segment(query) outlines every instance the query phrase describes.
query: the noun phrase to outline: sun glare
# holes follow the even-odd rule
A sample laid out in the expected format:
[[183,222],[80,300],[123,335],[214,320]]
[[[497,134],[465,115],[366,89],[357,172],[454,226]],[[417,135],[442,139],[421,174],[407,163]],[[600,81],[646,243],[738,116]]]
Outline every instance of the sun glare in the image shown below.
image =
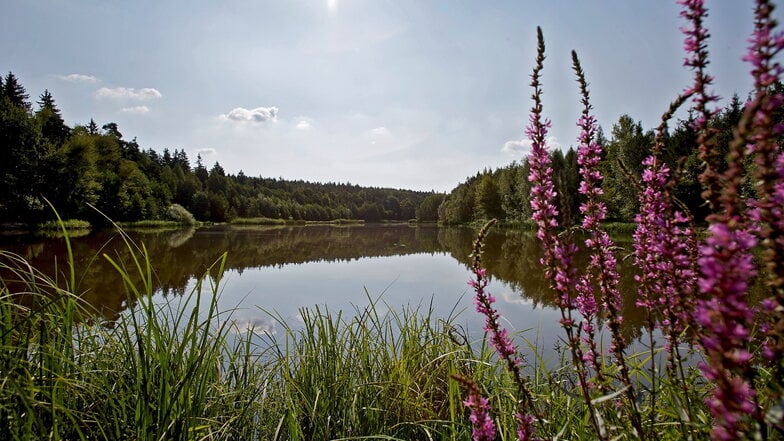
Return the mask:
[[337,5],[337,0],[327,0],[327,6],[328,10],[330,13],[334,13],[336,11]]

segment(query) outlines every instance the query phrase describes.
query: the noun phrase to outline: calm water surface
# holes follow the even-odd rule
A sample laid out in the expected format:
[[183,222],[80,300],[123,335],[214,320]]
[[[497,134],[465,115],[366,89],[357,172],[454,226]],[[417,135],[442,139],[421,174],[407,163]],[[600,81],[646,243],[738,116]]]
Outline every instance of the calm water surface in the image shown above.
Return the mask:
[[[378,298],[377,309],[420,305],[423,311],[431,307],[439,318],[459,314],[456,323],[466,326],[473,338],[481,338],[482,319],[473,309],[472,292],[468,286],[470,254],[476,231],[468,228],[446,228],[400,225],[367,225],[363,226],[210,227],[197,229],[128,233],[135,243],[146,245],[155,273],[155,299],[161,302],[177,301],[195,288],[195,282],[224,252],[228,253],[226,270],[220,283],[219,305],[221,309],[236,309],[232,316],[235,321],[279,335],[281,327],[265,310],[285,318],[290,325],[297,326],[301,308],[325,307],[350,313]],[[494,229],[488,237],[483,261],[492,279],[489,290],[497,299],[497,306],[506,321],[506,326],[547,349],[552,348],[561,334],[558,322],[559,314],[553,306],[538,261],[540,254],[538,242],[532,232]],[[118,261],[129,262],[130,254],[118,233],[103,231],[72,239],[80,279],[76,290],[108,321],[116,320],[128,308],[126,291],[119,275],[101,254],[107,255]],[[21,254],[36,267],[50,274],[64,269],[65,244],[62,239],[21,236],[0,236],[0,248]],[[642,320],[632,298],[624,299],[625,331],[629,337],[637,337]],[[209,284],[204,284],[201,295],[211,295]],[[619,245],[629,245],[620,237]]]

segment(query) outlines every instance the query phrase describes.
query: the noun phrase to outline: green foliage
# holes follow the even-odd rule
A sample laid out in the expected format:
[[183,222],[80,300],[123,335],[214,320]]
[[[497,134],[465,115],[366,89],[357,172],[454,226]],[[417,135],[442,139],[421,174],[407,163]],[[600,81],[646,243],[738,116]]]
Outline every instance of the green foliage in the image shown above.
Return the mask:
[[[515,162],[506,167],[476,175],[455,187],[438,208],[438,222],[450,225],[467,223],[494,218],[510,222],[523,223],[530,221],[531,210],[529,202],[530,184],[528,180],[529,167],[527,159],[522,163]],[[571,216],[579,215],[579,195],[578,190],[579,176],[575,153],[571,148],[565,156],[560,150],[554,150],[551,154],[554,172],[554,180],[557,185],[557,203],[562,214],[567,213]]]
[[0,195],[0,222],[21,222],[34,223],[46,220],[43,198],[50,199],[66,217],[81,217],[98,226],[106,223],[106,217],[122,222],[167,218],[166,208],[175,202],[194,214],[196,219],[223,222],[239,217],[262,217],[308,221],[329,221],[339,219],[355,219],[371,221],[408,220],[415,217],[417,208],[431,193],[385,188],[367,188],[349,184],[309,182],[247,176],[241,171],[234,175],[228,173],[216,162],[209,171],[199,155],[193,168],[184,151],[164,149],[162,155],[151,149],[143,151],[135,139],[125,140],[117,123],[109,122],[100,127],[93,119],[85,126],[67,127],[48,89],[40,95],[39,110],[32,115],[27,93],[13,74],[9,73],[0,84],[0,142],[0,180],[5,186]]
[[489,173],[485,173],[479,181],[476,192],[476,206],[480,215],[487,219],[500,219],[503,217],[502,202],[499,187],[494,176]]
[[[438,221],[447,224],[464,224],[484,219],[495,218],[517,223],[530,221],[531,214],[529,196],[531,185],[528,179],[529,169],[527,157],[521,163],[513,162],[509,166],[477,175],[456,186],[446,197],[438,210]],[[600,130],[596,141],[604,146],[605,154],[601,162],[603,197],[608,209],[608,222],[632,223],[638,206],[638,191],[642,170],[642,161],[650,153],[654,137],[652,130],[644,130],[641,124],[628,115],[622,115],[612,129],[610,140],[606,139]],[[691,126],[693,122],[690,118],[679,122],[665,139],[666,143],[662,155],[676,177],[673,194],[682,206],[690,211],[698,222],[703,220],[707,214],[698,177],[703,172],[704,162],[698,158],[696,135]],[[553,180],[557,194],[555,202],[563,223],[563,216],[569,216],[574,223],[580,223],[579,167],[576,153],[572,148],[565,152],[555,149],[550,152],[553,172]],[[736,95],[710,123],[716,130],[716,148],[725,163],[719,166],[720,171],[726,168],[726,154],[733,136],[733,129],[740,121],[742,104]],[[741,190],[745,197],[754,197],[753,183],[745,182]],[[780,111],[774,113],[777,122],[784,122],[784,103]],[[751,160],[743,165],[748,169],[755,167]],[[784,88],[779,83],[775,87]]]
[[641,181],[642,162],[650,153],[653,142],[654,136],[652,131],[643,132],[641,122],[635,122],[629,115],[622,115],[619,119],[618,123],[613,125],[612,138],[604,147],[606,155],[602,163],[604,198],[608,208],[607,220],[625,222],[631,222],[638,210],[638,188]]
[[446,195],[439,193],[428,195],[416,209],[415,215],[418,222],[434,222],[438,221],[438,211],[439,207],[443,202]]
[[475,205],[476,201],[476,185],[477,177],[474,177],[459,185],[450,193],[438,208],[438,217],[439,221],[447,225],[462,224],[470,222],[474,219],[476,211]]
[[0,196],[0,219],[8,221],[37,221],[43,211],[43,204],[39,196],[43,179],[41,172],[42,162],[47,153],[47,145],[43,142],[39,127],[29,111],[29,105],[20,99],[27,99],[24,90],[16,81],[15,77],[9,73],[4,84],[4,93],[0,98],[0,171],[0,182],[3,186]]
[[88,221],[76,219],[69,219],[71,220],[59,221],[48,221],[44,223],[38,224],[36,227],[37,230],[59,230],[63,228],[67,230],[76,230],[91,229],[92,227]]
[[178,204],[173,204],[168,207],[167,212],[167,216],[171,219],[175,221],[180,224],[185,225],[191,226],[196,225],[196,221],[193,215],[185,208]]
[[277,396],[283,397],[280,438],[295,440],[327,439],[382,436],[388,439],[426,439],[430,436],[460,438],[466,436],[466,427],[453,419],[462,413],[460,395],[449,379],[450,374],[459,373],[464,375],[473,371],[476,357],[470,347],[459,342],[466,340],[452,324],[454,317],[439,320],[432,316],[430,309],[407,307],[398,312],[369,298],[371,304],[365,308],[358,308],[349,316],[318,307],[299,311],[305,325],[298,329],[291,328],[282,318],[272,314],[285,328],[284,341],[273,341],[280,354],[280,377],[276,376]]

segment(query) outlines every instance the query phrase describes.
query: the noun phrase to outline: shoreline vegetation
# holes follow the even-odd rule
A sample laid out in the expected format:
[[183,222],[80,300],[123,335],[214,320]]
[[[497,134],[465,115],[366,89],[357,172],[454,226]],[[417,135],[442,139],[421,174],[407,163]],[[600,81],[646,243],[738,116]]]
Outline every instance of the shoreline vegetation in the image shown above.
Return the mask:
[[[293,226],[316,225],[351,226],[372,225],[402,225],[425,226],[469,227],[478,230],[488,221],[484,219],[458,224],[445,224],[433,221],[401,220],[382,220],[375,222],[369,222],[359,219],[339,219],[323,221],[313,221],[267,218],[236,218],[228,222],[196,222],[192,224],[169,220],[145,220],[129,222],[118,222],[114,225],[128,231],[141,230],[169,230],[187,228],[197,228],[216,225],[245,226]],[[95,227],[87,221],[76,219],[63,220],[61,224],[55,221],[49,221],[31,226],[23,224],[0,224],[0,234],[7,234],[16,232],[29,233],[59,233],[63,228],[73,234],[89,234]],[[601,225],[610,234],[632,234],[637,224],[629,222],[608,222]],[[529,221],[504,221],[495,223],[497,228],[514,229],[526,231],[536,231],[536,225]]]
[[[349,311],[334,311],[325,306],[299,310],[303,323],[292,324],[272,311],[265,311],[282,332],[273,335],[232,318],[232,312],[216,309],[226,255],[220,256],[178,303],[156,304],[148,281],[156,273],[142,244],[133,243],[120,231],[132,258],[112,264],[126,281],[126,291],[133,308],[110,326],[104,326],[69,287],[79,278],[70,255],[61,279],[50,279],[25,263],[22,258],[0,250],[0,271],[5,274],[2,286],[22,282],[27,288],[13,292],[0,288],[0,367],[5,385],[0,391],[0,439],[265,439],[269,440],[358,439],[469,439],[473,430],[456,377],[472,378],[497,412],[495,420],[504,439],[514,439],[515,384],[482,335],[469,335],[455,320],[466,311],[435,317],[429,304],[389,305],[380,297],[368,292],[368,305]],[[558,348],[554,360],[540,358],[537,342],[522,340],[536,354],[524,367],[533,395],[554,407],[549,423],[569,429],[570,439],[585,439],[586,412],[574,398],[575,379],[568,369],[551,369],[552,364],[564,366],[565,352]],[[632,354],[640,381],[648,381],[645,371],[650,353]],[[69,232],[62,227],[63,238],[69,243]],[[690,369],[690,378],[697,379],[697,369]]]

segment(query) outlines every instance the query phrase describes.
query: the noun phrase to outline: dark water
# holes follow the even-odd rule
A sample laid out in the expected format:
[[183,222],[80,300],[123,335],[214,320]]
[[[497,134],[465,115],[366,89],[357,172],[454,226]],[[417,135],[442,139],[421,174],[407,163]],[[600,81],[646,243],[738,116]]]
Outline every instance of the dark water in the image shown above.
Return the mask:
[[[368,225],[364,226],[211,227],[196,229],[128,233],[133,243],[146,246],[155,274],[152,282],[157,302],[177,301],[194,289],[196,282],[224,252],[228,253],[226,269],[220,283],[219,305],[223,309],[235,309],[233,319],[273,333],[280,332],[280,326],[262,309],[274,312],[296,326],[300,308],[322,305],[349,313],[379,297],[378,309],[421,304],[423,309],[433,308],[436,314],[443,317],[459,312],[457,323],[467,326],[474,338],[481,338],[482,319],[473,309],[471,290],[468,285],[471,246],[477,232],[473,229],[399,225]],[[508,327],[547,350],[556,344],[561,333],[558,323],[559,314],[554,307],[539,265],[539,244],[532,232],[496,228],[488,235],[483,262],[492,278],[489,288]],[[116,320],[133,304],[119,274],[102,254],[130,266],[132,259],[127,246],[117,232],[103,231],[72,239],[76,263],[77,285],[75,290],[109,322]],[[21,236],[0,236],[0,248],[20,254],[45,273],[62,280],[65,268],[66,247],[64,239]],[[623,289],[630,294],[624,301],[625,332],[630,337],[638,336],[643,319],[634,305],[632,289]],[[617,244],[629,247],[628,238],[620,237]],[[202,288],[202,295],[211,295],[208,282]],[[628,273],[623,286],[631,286]]]

